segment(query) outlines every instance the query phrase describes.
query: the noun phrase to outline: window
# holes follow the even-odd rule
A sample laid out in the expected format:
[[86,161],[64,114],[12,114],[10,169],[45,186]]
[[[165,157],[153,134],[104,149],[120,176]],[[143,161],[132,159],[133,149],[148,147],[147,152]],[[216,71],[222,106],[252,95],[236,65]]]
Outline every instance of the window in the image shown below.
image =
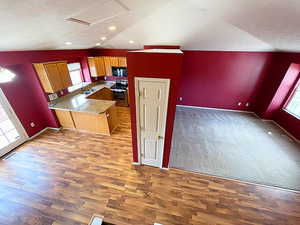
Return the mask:
[[298,84],[292,95],[289,99],[287,104],[285,108],[285,110],[299,118],[300,118],[300,86],[298,81]]
[[80,63],[72,63],[68,64],[68,70],[69,70],[72,83],[73,86],[69,87],[68,90],[70,92],[82,87],[83,79],[82,81],[81,70]]

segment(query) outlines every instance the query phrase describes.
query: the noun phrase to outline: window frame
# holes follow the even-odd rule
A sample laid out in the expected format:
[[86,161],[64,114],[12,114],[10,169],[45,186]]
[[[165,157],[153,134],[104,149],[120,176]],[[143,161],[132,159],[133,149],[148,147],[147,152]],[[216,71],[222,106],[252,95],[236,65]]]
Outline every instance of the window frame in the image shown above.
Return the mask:
[[300,92],[300,77],[298,77],[296,82],[289,94],[288,97],[285,102],[282,108],[283,110],[294,117],[295,117],[300,120],[300,115],[296,115],[296,114],[288,110],[287,107],[290,102],[294,96],[296,91],[298,91],[298,88]]
[[[78,63],[80,67],[80,69],[71,70],[70,71],[68,66],[68,70],[70,74],[70,78],[72,82],[72,86],[68,87],[68,92],[72,92],[77,90],[83,87],[85,82],[83,74],[82,67],[81,63],[78,61],[74,61],[66,63],[69,65],[70,64]],[[71,72],[76,71],[80,70],[78,71],[80,71],[80,75],[81,81],[80,83],[74,85],[71,77]]]

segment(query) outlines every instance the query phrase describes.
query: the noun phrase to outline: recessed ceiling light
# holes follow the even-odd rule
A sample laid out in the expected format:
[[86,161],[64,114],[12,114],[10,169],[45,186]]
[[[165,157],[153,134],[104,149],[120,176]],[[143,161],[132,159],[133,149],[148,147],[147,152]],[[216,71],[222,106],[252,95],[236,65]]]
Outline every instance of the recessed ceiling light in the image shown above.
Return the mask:
[[116,26],[112,26],[108,27],[109,30],[112,31],[116,30]]
[[103,41],[107,39],[104,35],[102,38],[101,36],[101,40],[103,40]]
[[135,42],[132,40],[130,40],[129,43],[132,44]]
[[102,44],[100,43],[96,43],[96,46],[100,46]]
[[64,43],[67,45],[71,45],[73,43],[68,41]]

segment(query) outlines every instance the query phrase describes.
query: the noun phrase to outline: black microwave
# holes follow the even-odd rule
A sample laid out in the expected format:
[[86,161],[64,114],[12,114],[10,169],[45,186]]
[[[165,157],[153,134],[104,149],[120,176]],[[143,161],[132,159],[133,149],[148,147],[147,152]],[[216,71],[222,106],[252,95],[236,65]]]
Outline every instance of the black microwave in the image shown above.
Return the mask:
[[112,67],[112,75],[116,77],[127,77],[127,68],[125,67]]

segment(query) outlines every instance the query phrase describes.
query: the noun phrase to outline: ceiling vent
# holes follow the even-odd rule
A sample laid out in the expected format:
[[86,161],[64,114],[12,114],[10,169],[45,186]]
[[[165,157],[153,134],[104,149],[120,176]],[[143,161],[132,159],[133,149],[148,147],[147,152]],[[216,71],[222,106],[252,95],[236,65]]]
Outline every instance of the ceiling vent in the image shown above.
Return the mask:
[[90,23],[86,21],[74,18],[70,17],[72,18],[68,18],[64,20],[67,21],[76,23],[88,26],[90,26],[91,23]]

